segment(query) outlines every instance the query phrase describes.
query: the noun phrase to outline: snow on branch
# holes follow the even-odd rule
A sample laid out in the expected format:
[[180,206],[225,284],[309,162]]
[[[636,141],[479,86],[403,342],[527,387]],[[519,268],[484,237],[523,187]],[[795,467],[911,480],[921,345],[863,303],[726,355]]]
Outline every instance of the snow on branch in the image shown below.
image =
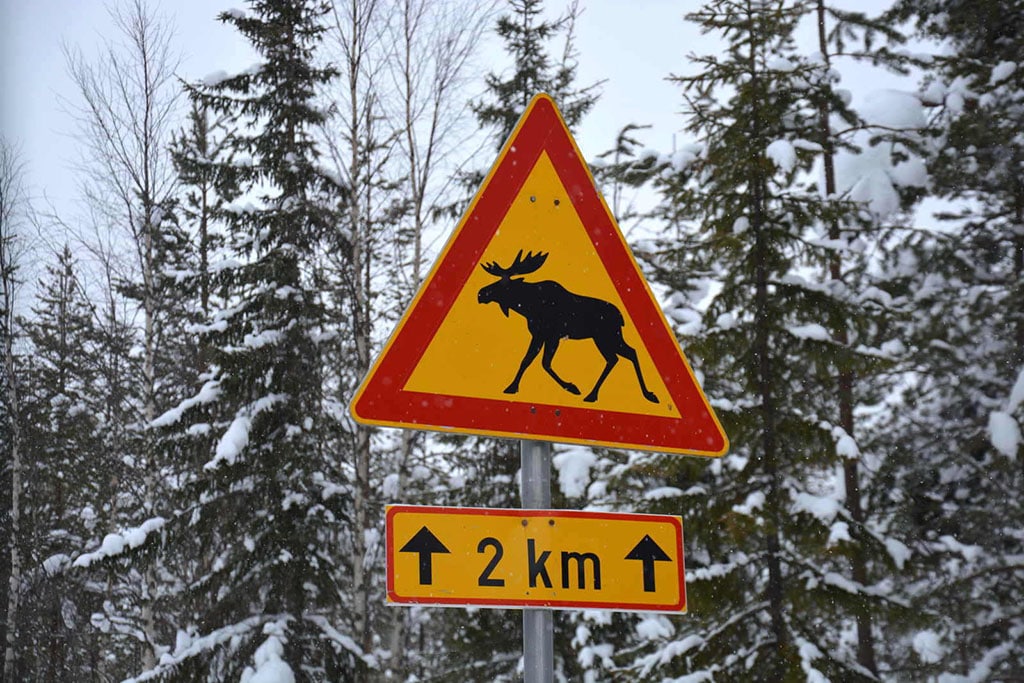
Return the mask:
[[257,648],[253,656],[255,668],[247,666],[240,677],[240,683],[295,683],[295,673],[283,658],[284,652],[284,645],[286,641],[284,621],[265,623],[263,633],[269,637]]
[[231,74],[223,70],[219,70],[209,73],[199,81],[205,86],[209,88],[216,88],[226,81],[243,76],[253,76],[259,74],[264,65],[260,63],[256,63],[238,72]]
[[596,456],[589,448],[581,447],[569,447],[553,456],[553,465],[558,472],[559,484],[564,495],[571,498],[578,498],[584,494],[590,479],[590,472],[596,461]]
[[307,615],[305,619],[319,628],[324,636],[345,650],[350,652],[363,661],[366,665],[372,669],[376,669],[379,665],[378,661],[374,655],[365,653],[353,639],[334,628],[325,617],[318,615]]
[[234,639],[246,636],[268,620],[267,616],[261,615],[246,619],[238,623],[229,625],[198,638],[180,638],[178,645],[173,652],[163,654],[155,667],[134,678],[128,679],[122,683],[140,683],[161,678],[172,671],[176,667],[187,660],[198,655],[208,652]]
[[877,134],[887,132],[915,137],[928,125],[920,95],[904,91],[884,89],[868,93],[860,110],[864,123],[836,133],[852,146],[836,154],[836,171],[839,192],[848,194],[851,200],[861,203],[874,215],[884,217],[898,211],[900,207],[899,187],[927,187],[928,175],[924,162],[900,141],[873,138]]
[[841,504],[835,497],[825,496],[819,496],[804,492],[799,492],[794,498],[791,508],[792,513],[806,512],[819,519],[822,523],[831,524],[840,510]]
[[797,160],[796,151],[792,143],[787,140],[781,139],[770,143],[766,149],[766,154],[771,161],[781,170],[786,173],[792,171],[796,164]]
[[1024,369],[1022,369],[1017,378],[1012,389],[1004,410],[994,411],[989,415],[988,430],[990,443],[1003,455],[1011,460],[1015,460],[1022,441],[1024,441],[1019,424],[1013,415],[1024,401]]
[[928,629],[917,632],[912,641],[912,648],[920,661],[927,664],[931,664],[940,662],[946,653],[941,641],[939,634],[932,630]]
[[677,487],[669,486],[661,486],[644,491],[643,499],[648,501],[655,500],[659,500],[677,497],[685,495],[687,493]]
[[1007,413],[1014,413],[1024,402],[1024,368],[1022,368],[1016,380],[1006,407]]
[[815,341],[832,341],[832,338],[828,331],[821,325],[816,323],[810,323],[803,325],[793,325],[788,327],[787,330],[791,335],[799,339]]
[[991,85],[995,85],[1009,78],[1017,69],[1017,63],[1010,61],[1002,61],[993,68],[990,76],[989,83]]
[[220,393],[219,381],[212,380],[205,383],[196,396],[184,400],[177,406],[168,410],[150,423],[150,428],[158,428],[170,426],[178,422],[186,411],[197,405],[206,404],[216,400]]
[[[704,638],[698,635],[690,634],[680,640],[674,641],[663,646],[657,656],[657,664],[666,665],[674,659],[682,656],[691,650],[705,645],[706,641]],[[645,674],[649,673],[649,669],[645,668]]]
[[1012,415],[1001,411],[993,411],[989,416],[988,429],[990,441],[994,448],[1010,460],[1015,460],[1022,438],[1020,427]]
[[829,680],[824,674],[813,666],[813,661],[824,658],[822,651],[813,643],[803,638],[797,638],[796,641],[801,662],[801,667],[805,673],[807,683],[827,683]]
[[253,419],[260,413],[285,400],[287,394],[270,394],[239,410],[234,419],[217,444],[214,457],[204,465],[204,469],[209,471],[219,467],[221,463],[225,462],[230,465],[234,463],[241,452],[248,444]]
[[161,517],[156,517],[145,521],[142,525],[117,533],[108,534],[103,540],[100,548],[94,552],[82,554],[74,560],[73,567],[88,568],[92,563],[103,559],[121,554],[126,548],[133,549],[142,545],[149,534],[163,527],[165,523],[165,519]]

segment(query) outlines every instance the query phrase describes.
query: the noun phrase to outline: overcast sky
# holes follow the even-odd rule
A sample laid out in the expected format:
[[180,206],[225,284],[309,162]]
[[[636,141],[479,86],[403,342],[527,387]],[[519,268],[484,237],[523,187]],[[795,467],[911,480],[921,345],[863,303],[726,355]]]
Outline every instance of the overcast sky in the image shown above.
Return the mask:
[[[69,181],[69,167],[75,156],[74,123],[63,100],[69,100],[72,106],[78,103],[77,94],[68,76],[63,50],[64,45],[79,48],[88,57],[96,54],[106,40],[120,40],[103,0],[0,0],[0,46],[3,51],[0,63],[0,92],[4,92],[0,122],[5,136],[20,144],[27,164],[34,195],[44,189],[57,204],[64,204],[74,192],[74,183]],[[189,79],[221,68],[245,65],[250,58],[245,44],[234,31],[213,20],[219,10],[233,5],[213,0],[177,0],[152,3],[159,11],[173,20],[183,58],[181,75]]]
[[[33,195],[38,197],[44,190],[58,208],[67,207],[75,192],[70,166],[75,157],[74,125],[61,98],[77,101],[67,73],[61,45],[78,46],[87,56],[95,54],[105,39],[117,38],[103,0],[0,0],[0,131],[20,146],[28,166],[28,179]],[[709,51],[709,42],[682,16],[700,5],[692,0],[583,0],[584,12],[577,29],[581,85],[605,79],[599,104],[580,129],[578,142],[587,158],[611,147],[618,130],[627,123],[654,124],[654,130],[644,134],[646,143],[661,150],[671,149],[673,133],[681,128],[679,88],[665,80],[669,73],[687,71],[687,53]],[[248,66],[252,59],[247,46],[232,29],[214,20],[220,10],[245,4],[240,0],[154,0],[154,6],[173,20],[183,58],[180,75],[189,81],[218,70],[230,71]],[[870,13],[886,5],[885,0],[846,1]],[[560,11],[562,3],[549,0],[546,5],[551,12]],[[871,84],[896,84],[895,79]]]

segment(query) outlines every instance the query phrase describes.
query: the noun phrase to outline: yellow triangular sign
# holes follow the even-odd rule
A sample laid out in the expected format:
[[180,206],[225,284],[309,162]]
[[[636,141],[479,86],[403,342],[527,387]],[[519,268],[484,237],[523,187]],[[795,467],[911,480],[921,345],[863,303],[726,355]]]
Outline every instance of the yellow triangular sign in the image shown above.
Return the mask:
[[358,421],[368,424],[623,447],[719,457],[729,448],[726,436],[698,384],[551,98],[539,94],[530,104],[464,216],[352,402],[351,411]]

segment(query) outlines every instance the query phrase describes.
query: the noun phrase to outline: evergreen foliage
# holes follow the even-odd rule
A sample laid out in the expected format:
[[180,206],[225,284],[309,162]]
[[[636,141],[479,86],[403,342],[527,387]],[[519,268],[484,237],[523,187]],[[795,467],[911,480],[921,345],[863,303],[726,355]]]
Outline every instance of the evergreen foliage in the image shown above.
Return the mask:
[[97,356],[98,344],[93,311],[79,282],[75,260],[67,245],[57,255],[57,263],[47,265],[30,319],[21,321],[31,351],[21,354],[22,396],[22,440],[30,466],[25,473],[27,482],[22,509],[31,523],[25,526],[26,587],[21,632],[25,671],[39,672],[39,680],[56,681],[87,676],[91,665],[79,656],[82,651],[95,645],[95,634],[89,626],[91,613],[102,613],[114,600],[103,583],[90,582],[83,576],[66,572],[78,549],[96,544],[102,532],[102,522],[113,517],[119,481],[109,479],[111,473],[122,471],[103,448],[101,415]]
[[[495,148],[499,150],[513,130],[516,123],[535,94],[546,93],[554,99],[570,128],[578,124],[597,101],[599,82],[581,88],[576,85],[576,56],[573,44],[573,32],[579,7],[573,2],[568,13],[554,20],[544,18],[543,0],[508,0],[509,13],[501,16],[496,24],[496,33],[502,40],[505,53],[512,58],[513,70],[507,77],[491,72],[485,79],[489,95],[472,106],[480,124],[494,131]],[[564,33],[565,38],[564,51],[561,61],[554,61],[549,54],[549,42]]]
[[921,36],[940,40],[951,48],[949,56],[938,59],[923,85],[922,97],[936,108],[937,151],[930,164],[934,194],[948,201],[937,217],[947,225],[942,231],[924,235],[894,255],[891,265],[902,277],[915,314],[904,335],[913,340],[916,372],[899,397],[900,405],[912,410],[913,419],[900,425],[901,440],[892,447],[903,456],[892,474],[900,494],[898,514],[923,562],[906,592],[919,612],[928,616],[908,638],[913,647],[905,650],[901,666],[923,668],[938,676],[1010,678],[1022,674],[1024,571],[1020,563],[1024,508],[1017,493],[1024,484],[1020,464],[1024,357],[1024,191],[1020,181],[1024,165],[1024,148],[1019,132],[1024,121],[1024,75],[1016,64],[1023,46],[1024,12],[1018,3],[997,1],[974,3],[940,0],[921,3],[897,2],[890,17],[915,20]]
[[[69,51],[91,155],[83,170],[98,243],[55,251],[18,319],[12,297],[23,271],[13,259],[8,166],[0,166],[0,529],[4,682],[22,680],[514,681],[521,679],[521,612],[385,605],[383,505],[393,502],[519,508],[519,447],[515,441],[371,429],[354,424],[346,404],[423,276],[422,266],[462,206],[444,206],[457,182],[478,185],[485,174],[460,172],[468,111],[498,149],[535,93],[549,93],[573,129],[595,105],[600,84],[577,86],[576,2],[551,20],[541,0],[509,0],[494,27],[509,68],[480,75],[487,90],[469,101],[464,71],[480,26],[457,1],[257,0],[219,16],[251,45],[260,61],[237,75],[214,74],[185,88],[192,109],[176,123],[175,97],[160,90],[174,72],[166,33],[135,0],[111,17],[130,42],[124,60],[112,44],[97,70]],[[880,19],[815,0],[711,0],[688,18],[723,49],[692,58],[681,85],[686,138],[666,152],[642,148],[640,125],[623,128],[594,169],[614,213],[645,237],[634,245],[733,444],[720,461],[564,445],[556,449],[554,506],[680,515],[684,518],[689,615],[555,611],[555,680],[1009,681],[1024,675],[1024,502],[1024,305],[1023,9],[1010,0],[900,0]],[[888,92],[872,103],[839,87],[851,60],[924,76],[919,93]],[[931,60],[899,50],[909,21],[946,55]],[[939,198],[941,227],[911,227],[917,200]],[[182,125],[169,150],[162,131]],[[638,212],[630,191],[656,207]],[[132,82],[134,67],[158,66]]]
[[210,435],[203,470],[188,487],[192,502],[180,511],[168,536],[171,547],[194,535],[202,538],[206,556],[190,579],[185,598],[201,648],[181,647],[159,671],[189,676],[203,670],[217,678],[251,675],[266,667],[288,668],[298,680],[334,680],[351,675],[354,658],[345,641],[323,616],[337,611],[346,572],[332,527],[346,513],[337,507],[340,495],[324,505],[316,476],[324,468],[323,432],[325,419],[318,338],[323,328],[323,310],[313,283],[312,258],[334,218],[319,198],[327,182],[318,170],[314,130],[325,118],[314,102],[317,88],[332,79],[334,72],[313,62],[326,5],[271,0],[251,3],[250,12],[233,11],[220,15],[246,38],[264,60],[257,67],[221,81],[188,88],[198,109],[235,118],[240,122],[227,144],[231,152],[190,167],[199,183],[212,181],[217,191],[238,192],[238,199],[210,211],[224,225],[226,258],[213,267],[213,288],[223,305],[214,309],[199,331],[207,362],[201,392],[157,420],[158,425],[171,427],[182,420],[190,434]]
[[[664,481],[675,494],[651,506],[652,511],[682,513],[687,523],[692,625],[676,636],[670,626],[655,628],[669,644],[633,664],[645,675],[663,666],[737,679],[757,674],[776,681],[818,675],[845,680],[872,680],[876,667],[869,616],[891,611],[894,597],[878,578],[893,570],[884,535],[864,517],[858,497],[865,481],[851,464],[862,457],[851,417],[854,404],[878,401],[873,392],[853,385],[853,377],[876,373],[884,366],[885,308],[872,293],[880,284],[868,276],[867,244],[882,237],[872,231],[872,213],[836,190],[834,175],[823,189],[811,171],[832,164],[837,150],[851,149],[850,139],[833,132],[867,127],[839,96],[825,51],[806,58],[795,50],[794,34],[812,4],[713,1],[688,18],[725,39],[724,54],[692,57],[700,65],[697,75],[675,78],[684,88],[688,129],[699,142],[651,171],[665,196],[662,219],[679,232],[664,241],[653,263],[658,279],[676,292],[677,319],[688,322],[685,346],[697,359],[732,444],[730,455],[707,466],[689,460],[655,469],[649,457],[634,461],[635,474],[617,483],[651,489],[659,469],[672,474]],[[848,16],[839,36],[855,31]],[[850,642],[842,633],[859,628],[859,637]],[[909,144],[888,140],[895,149]]]

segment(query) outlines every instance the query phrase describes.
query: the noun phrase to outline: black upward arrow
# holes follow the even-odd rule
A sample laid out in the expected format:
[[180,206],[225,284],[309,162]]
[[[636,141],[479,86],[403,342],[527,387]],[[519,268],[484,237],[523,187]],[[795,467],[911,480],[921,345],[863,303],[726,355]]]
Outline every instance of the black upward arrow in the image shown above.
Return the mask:
[[419,553],[419,585],[432,585],[432,553],[451,553],[428,528],[424,525],[398,552]]
[[671,559],[649,535],[645,535],[637,545],[626,555],[625,559],[642,561],[643,581],[643,592],[655,592],[655,574],[654,570],[656,561],[670,561]]

